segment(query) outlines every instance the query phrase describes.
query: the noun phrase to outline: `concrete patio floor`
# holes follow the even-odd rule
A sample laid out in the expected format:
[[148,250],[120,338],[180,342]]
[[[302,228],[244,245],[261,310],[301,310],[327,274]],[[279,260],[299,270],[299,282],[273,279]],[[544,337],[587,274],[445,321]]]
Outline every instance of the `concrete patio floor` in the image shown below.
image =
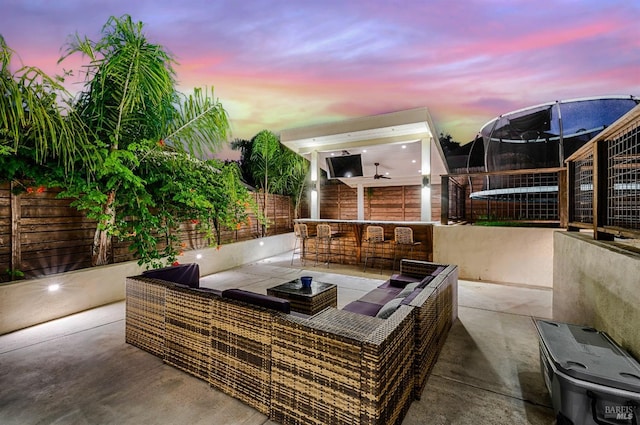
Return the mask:
[[[165,364],[158,358],[124,342],[124,302],[119,302],[0,336],[0,424],[214,424],[275,425],[267,417],[237,400],[209,387],[207,383]],[[402,424],[553,424],[554,420],[549,398],[540,372],[537,339],[531,316],[551,318],[552,293],[550,289],[460,280],[459,285],[459,319],[453,326],[421,398],[413,402]],[[300,265],[290,266],[290,253],[203,278],[203,286],[218,288],[240,287],[266,294],[266,288],[308,273],[318,280],[339,284],[338,307],[358,298],[387,279],[391,271],[364,273],[352,267]]]

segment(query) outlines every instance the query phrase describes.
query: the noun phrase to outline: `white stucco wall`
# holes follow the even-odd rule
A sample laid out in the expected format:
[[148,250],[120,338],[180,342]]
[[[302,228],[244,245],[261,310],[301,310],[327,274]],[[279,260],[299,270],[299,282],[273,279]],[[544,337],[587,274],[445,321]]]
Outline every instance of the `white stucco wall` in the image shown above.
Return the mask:
[[559,229],[479,226],[462,225],[444,226],[436,225],[434,229],[433,256],[435,262],[458,265],[461,279],[510,283],[547,287],[553,287],[553,235]]
[[[50,320],[125,299],[125,277],[139,274],[144,270],[133,261],[52,275],[43,278],[20,281],[0,285],[0,334],[6,333]],[[295,239],[293,233],[251,240],[221,246],[219,250],[210,248],[185,252],[178,260],[182,263],[197,262],[200,266],[200,275],[205,275],[224,270],[291,250]],[[48,290],[49,286],[55,284],[60,286],[58,290],[52,292]],[[195,258],[199,254],[203,255],[201,259]]]
[[633,354],[636,358],[640,358],[640,253],[625,249],[610,242],[595,241],[591,234],[565,232],[556,234],[554,238],[553,314],[555,320],[589,326],[605,331],[618,343]]

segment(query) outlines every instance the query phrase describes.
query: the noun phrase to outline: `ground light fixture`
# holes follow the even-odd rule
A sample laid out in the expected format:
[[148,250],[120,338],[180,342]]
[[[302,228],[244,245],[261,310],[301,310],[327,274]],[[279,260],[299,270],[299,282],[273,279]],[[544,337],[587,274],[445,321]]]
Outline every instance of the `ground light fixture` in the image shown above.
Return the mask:
[[51,284],[49,285],[48,286],[48,291],[50,292],[54,292],[59,290],[60,289],[60,285],[58,284]]

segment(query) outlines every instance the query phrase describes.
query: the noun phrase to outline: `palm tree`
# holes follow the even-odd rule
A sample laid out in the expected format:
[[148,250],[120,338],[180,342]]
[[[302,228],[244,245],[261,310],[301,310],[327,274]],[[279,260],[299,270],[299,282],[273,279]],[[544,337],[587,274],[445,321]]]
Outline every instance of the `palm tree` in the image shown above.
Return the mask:
[[251,139],[234,139],[230,144],[231,148],[234,150],[240,151],[241,155],[239,166],[242,174],[242,178],[248,186],[256,187],[258,186],[254,178],[252,163],[250,159],[251,157],[253,144],[255,137]]
[[218,150],[226,139],[229,128],[227,113],[211,93],[197,89],[188,97],[181,96],[176,89],[174,60],[160,45],[149,43],[143,32],[143,24],[132,20],[130,16],[125,15],[119,18],[111,17],[102,29],[102,38],[95,42],[76,34],[60,61],[75,53],[85,54],[91,60],[86,69],[86,84],[75,105],[79,115],[95,136],[104,156],[104,167],[98,171],[95,184],[88,190],[77,190],[84,193],[85,208],[93,211],[98,223],[94,238],[92,257],[94,265],[108,264],[111,250],[111,237],[116,227],[116,216],[118,189],[125,187],[135,188],[145,183],[135,172],[140,160],[135,156],[139,145],[151,140],[160,150],[166,146],[200,156]]
[[[309,162],[280,143],[278,136],[268,130],[263,130],[255,136],[250,141],[237,139],[231,144],[233,149],[242,151],[242,168],[245,180],[249,182],[255,182],[256,187],[263,189],[263,216],[266,222],[266,213],[267,197],[269,193],[292,196],[295,213],[297,217],[300,202],[306,185],[309,167]],[[266,234],[266,226],[263,224],[263,235]]]
[[[87,166],[92,166],[92,157],[87,147],[85,128],[73,112],[64,108],[64,104],[58,101],[70,97],[58,79],[52,78],[37,67],[21,66],[14,72],[11,71],[12,60],[15,53],[6,43],[0,34],[0,98],[0,156],[15,155],[19,150],[33,162],[42,163],[50,159],[57,160],[68,172],[78,158]],[[2,179],[13,179],[6,167],[2,175]]]
[[253,140],[252,150],[250,159],[252,166],[254,179],[263,190],[263,216],[265,220],[262,226],[262,236],[266,236],[267,224],[267,215],[266,211],[267,205],[267,197],[270,190],[269,183],[270,173],[277,177],[278,162],[273,160],[277,158],[280,143],[278,137],[272,132],[267,130],[263,130],[256,135]]
[[309,168],[310,166],[309,161],[282,145],[282,151],[281,155],[283,166],[283,174],[280,181],[281,193],[290,195],[293,200],[295,218],[298,218],[299,210],[303,194],[308,180]]

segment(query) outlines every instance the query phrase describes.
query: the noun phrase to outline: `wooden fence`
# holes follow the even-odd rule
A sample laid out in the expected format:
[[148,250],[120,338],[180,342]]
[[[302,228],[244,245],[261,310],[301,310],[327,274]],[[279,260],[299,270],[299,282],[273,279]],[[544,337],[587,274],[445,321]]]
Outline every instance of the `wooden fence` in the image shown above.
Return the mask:
[[[421,221],[421,185],[416,185],[405,186],[371,187],[365,189],[364,220],[415,221]],[[320,217],[326,219],[357,220],[357,188],[352,188],[342,183],[327,183],[322,187],[320,205]],[[440,185],[431,185],[432,211],[432,221],[440,220]]]
[[[53,189],[39,190],[35,188],[30,192],[13,196],[9,182],[0,185],[0,282],[12,279],[11,272],[20,271],[26,279],[91,267],[91,249],[96,223],[69,205],[73,199],[58,199],[59,190]],[[367,188],[365,194],[365,220],[420,221],[420,206],[421,186],[404,186]],[[322,186],[321,215],[324,219],[357,219],[357,191],[339,182]],[[294,210],[289,197],[269,194],[266,212],[268,225],[267,236],[293,231]],[[237,229],[221,229],[219,241],[223,244],[260,237],[262,230],[255,214],[250,213],[250,226],[244,225]],[[186,221],[180,226],[179,239],[185,250],[199,249],[212,244],[202,233],[196,231],[196,225]],[[127,243],[114,239],[111,257],[114,263],[124,262],[137,259]],[[432,217],[440,218],[440,194],[439,185],[432,185]],[[254,193],[255,200],[262,212],[263,198],[262,193]],[[308,205],[303,201],[300,217],[308,217]]]
[[[57,199],[60,190],[34,188],[29,192],[18,195],[13,194],[9,183],[0,184],[0,281],[12,280],[12,273],[23,272],[25,279],[85,268],[91,266],[91,247],[96,226],[96,222],[87,218],[83,213],[70,206],[72,199]],[[289,197],[277,195],[268,195],[266,212],[268,225],[267,236],[293,231],[294,211]],[[228,243],[255,238],[261,236],[261,228],[255,214],[250,213],[250,226],[244,225],[237,229],[222,229],[220,233],[220,243]],[[179,236],[185,250],[203,248],[216,241],[207,241],[203,234],[196,231],[196,225],[187,222],[180,225]],[[111,256],[114,263],[128,261],[136,259],[127,242],[121,242],[114,238]],[[254,193],[255,199],[262,211],[263,194]]]

